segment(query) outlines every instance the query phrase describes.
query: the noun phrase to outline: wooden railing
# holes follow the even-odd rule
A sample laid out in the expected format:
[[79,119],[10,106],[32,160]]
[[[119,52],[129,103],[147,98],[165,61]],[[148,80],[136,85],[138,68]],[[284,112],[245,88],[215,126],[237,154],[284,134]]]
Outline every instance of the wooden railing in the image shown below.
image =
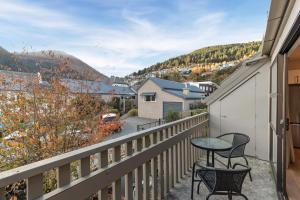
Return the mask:
[[[180,181],[191,169],[193,162],[201,157],[201,151],[190,146],[190,138],[207,135],[208,121],[208,113],[202,114],[190,117],[149,129],[80,149],[21,167],[0,173],[0,188],[1,199],[5,199],[4,195],[6,186],[22,180],[26,180],[26,191],[27,199],[53,199],[57,200],[82,199],[86,199],[92,195],[98,195],[98,199],[105,200],[111,198],[117,200],[125,199],[133,200],[163,199],[174,185]],[[43,190],[43,178],[44,174],[54,169],[56,173],[57,188],[50,192],[45,194]],[[78,169],[79,178],[75,179],[72,176],[71,164],[79,162]],[[91,167],[96,162],[96,168]]]
[[159,119],[151,122],[138,125],[137,126],[137,131],[145,130],[150,128],[158,126],[166,123],[166,120],[164,119]]

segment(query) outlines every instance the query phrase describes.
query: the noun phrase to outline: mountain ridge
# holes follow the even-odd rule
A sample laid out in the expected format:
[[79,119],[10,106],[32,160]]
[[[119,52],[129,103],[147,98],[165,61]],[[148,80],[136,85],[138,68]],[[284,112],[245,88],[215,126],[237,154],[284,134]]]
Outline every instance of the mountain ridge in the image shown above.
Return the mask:
[[48,50],[32,52],[21,52],[11,53],[7,51],[7,50],[0,46],[0,69],[5,70],[25,72],[35,73],[40,72],[45,79],[48,80],[55,76],[63,78],[80,79],[84,79],[96,81],[106,81],[110,78],[99,72],[78,58],[74,56],[62,51],[52,50]]
[[192,51],[189,53],[170,58],[164,61],[157,63],[138,71],[132,74],[141,75],[147,73],[159,70],[177,67],[179,68],[190,67],[197,65],[204,68],[207,67],[214,67],[215,65],[219,65],[224,62],[237,61],[241,61],[255,54],[259,49],[261,45],[261,41],[254,41],[250,42],[240,43],[235,43],[219,45],[214,45],[205,47]]

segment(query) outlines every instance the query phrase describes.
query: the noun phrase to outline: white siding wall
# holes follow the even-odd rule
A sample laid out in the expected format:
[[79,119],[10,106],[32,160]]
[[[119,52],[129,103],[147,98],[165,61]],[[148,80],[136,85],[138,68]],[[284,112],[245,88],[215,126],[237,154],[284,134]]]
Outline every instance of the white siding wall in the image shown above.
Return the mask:
[[255,121],[256,127],[256,153],[258,157],[265,160],[269,160],[269,105],[269,92],[270,74],[269,76],[270,70],[270,63],[267,63],[264,67],[260,68],[259,72],[260,73],[256,75],[256,108],[255,106],[256,114],[256,123]]
[[220,129],[220,101],[217,101],[215,102],[209,106],[209,120],[210,134],[212,137],[216,137],[220,135],[221,134]]
[[268,160],[269,144],[268,119],[269,101],[268,95],[269,91],[269,63],[267,63],[256,72],[252,74],[252,77],[245,82],[232,89],[209,106],[210,118],[210,134],[214,137],[221,133],[234,132],[239,132],[244,133],[250,136],[250,143],[247,145],[246,152],[249,155],[255,156],[262,159]]

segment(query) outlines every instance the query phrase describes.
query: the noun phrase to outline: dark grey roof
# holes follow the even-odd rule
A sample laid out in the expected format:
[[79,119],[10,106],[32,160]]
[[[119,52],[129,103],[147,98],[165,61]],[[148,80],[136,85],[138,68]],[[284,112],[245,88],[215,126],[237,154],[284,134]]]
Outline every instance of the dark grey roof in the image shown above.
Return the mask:
[[[166,92],[184,99],[203,99],[205,98],[205,94],[203,90],[199,89],[198,87],[187,84],[177,82],[173,81],[156,78],[154,77],[152,77],[147,80],[151,80],[155,83],[163,90]],[[186,88],[190,89],[188,95],[185,95],[182,90]],[[148,91],[151,92],[153,91]]]
[[157,85],[163,89],[168,89],[179,90],[183,90],[187,85],[187,87],[190,91],[197,92],[205,92],[198,88],[198,87],[187,84],[182,83],[168,80],[156,78],[154,77],[148,78],[157,84]]
[[100,82],[84,80],[65,79],[61,79],[61,83],[70,90],[75,93],[84,93],[103,94],[108,94],[127,95],[135,95],[136,93],[129,87],[125,87],[113,86]]
[[32,85],[34,84],[38,84],[38,79],[37,74],[31,73],[20,72],[14,71],[4,70],[0,70],[0,79],[1,81],[0,86],[0,90],[11,91],[29,91],[32,89]]
[[176,96],[186,99],[204,99],[206,97],[204,93],[200,92],[202,93],[196,92],[192,92],[190,91],[188,95],[184,95],[183,92],[183,91],[178,90],[164,89],[164,91],[165,91]]

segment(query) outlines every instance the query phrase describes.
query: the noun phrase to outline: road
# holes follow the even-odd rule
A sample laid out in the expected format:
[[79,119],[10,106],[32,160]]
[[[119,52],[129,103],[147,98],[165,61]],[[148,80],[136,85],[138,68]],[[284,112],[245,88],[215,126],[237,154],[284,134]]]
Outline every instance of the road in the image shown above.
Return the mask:
[[137,131],[137,125],[139,125],[147,123],[154,121],[153,119],[149,119],[137,117],[129,117],[125,119],[121,119],[122,129],[122,131],[118,133],[116,133],[112,135],[105,139],[107,140],[109,139],[113,139],[122,136],[127,135],[131,133],[133,133]]

